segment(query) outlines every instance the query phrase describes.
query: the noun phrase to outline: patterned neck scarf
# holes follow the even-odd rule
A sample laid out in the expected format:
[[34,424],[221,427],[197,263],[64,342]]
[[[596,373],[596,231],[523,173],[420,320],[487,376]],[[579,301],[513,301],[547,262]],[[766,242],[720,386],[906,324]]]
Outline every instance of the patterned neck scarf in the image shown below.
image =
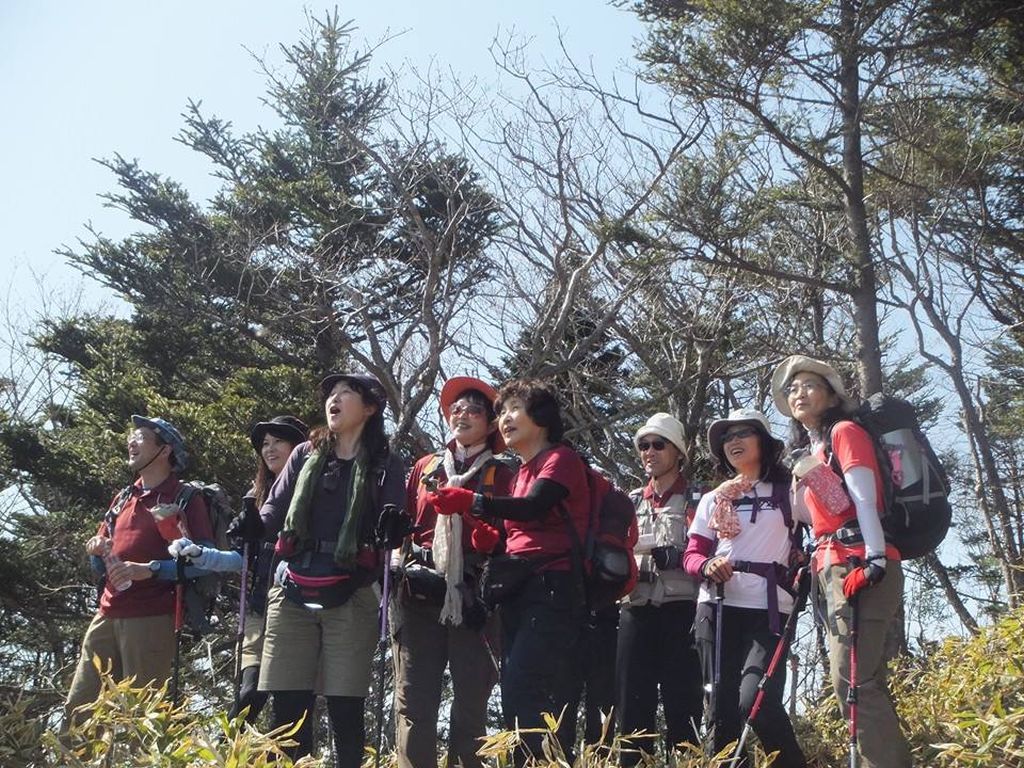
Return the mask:
[[735,502],[751,490],[755,483],[741,475],[737,476],[724,482],[715,489],[712,514],[709,524],[710,528],[717,531],[719,538],[730,539],[735,538],[741,531],[740,523],[735,506]]

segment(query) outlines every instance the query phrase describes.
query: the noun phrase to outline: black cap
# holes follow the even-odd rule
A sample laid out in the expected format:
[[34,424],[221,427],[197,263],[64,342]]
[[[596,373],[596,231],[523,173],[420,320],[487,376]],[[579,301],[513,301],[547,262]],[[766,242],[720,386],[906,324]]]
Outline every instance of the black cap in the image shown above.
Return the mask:
[[334,386],[341,381],[345,381],[356,386],[362,392],[374,400],[382,411],[387,404],[387,399],[383,386],[377,377],[370,374],[360,373],[335,373],[329,375],[322,380],[320,384],[321,398],[326,400]]
[[306,424],[296,417],[288,415],[279,415],[266,422],[259,422],[253,427],[250,433],[251,442],[256,451],[261,450],[263,439],[268,433],[294,444],[302,443],[307,439],[309,430]]

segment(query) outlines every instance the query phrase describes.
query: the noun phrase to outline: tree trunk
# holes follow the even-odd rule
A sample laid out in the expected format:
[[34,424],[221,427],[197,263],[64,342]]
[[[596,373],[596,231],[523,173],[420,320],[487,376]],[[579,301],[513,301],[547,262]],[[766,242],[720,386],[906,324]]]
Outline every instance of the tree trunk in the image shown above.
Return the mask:
[[844,0],[841,4],[840,76],[843,144],[842,159],[846,186],[844,203],[850,240],[850,256],[854,271],[853,309],[858,341],[857,353],[862,398],[882,390],[882,366],[876,298],[877,285],[864,200],[863,158],[861,142],[859,49],[856,28],[858,3],[853,0]]
[[955,588],[949,575],[948,571],[935,552],[930,552],[922,558],[936,576],[947,600],[957,614],[964,626],[974,635],[979,634],[979,628],[975,619],[961,599]]

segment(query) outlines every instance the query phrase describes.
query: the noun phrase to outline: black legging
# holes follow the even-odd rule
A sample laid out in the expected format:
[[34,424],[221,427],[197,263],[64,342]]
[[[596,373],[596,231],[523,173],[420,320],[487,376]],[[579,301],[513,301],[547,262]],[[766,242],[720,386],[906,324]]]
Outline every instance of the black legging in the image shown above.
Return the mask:
[[[361,765],[365,746],[364,697],[326,696],[327,706],[334,742],[337,768],[357,768]],[[294,738],[299,744],[295,747],[284,751],[294,761],[305,755],[312,754],[313,749],[312,712],[316,697],[312,691],[274,691],[272,708],[274,728],[297,721],[305,714],[305,720]]]
[[240,712],[247,707],[249,708],[245,721],[250,724],[254,724],[266,703],[269,695],[268,691],[258,691],[258,685],[260,669],[260,665],[252,665],[242,670],[238,702],[232,706],[228,713],[228,717],[233,719]]
[[[756,697],[758,685],[780,639],[770,631],[767,610],[723,606],[723,617],[720,682],[717,694],[717,711],[714,715],[714,749],[716,753],[739,737]],[[764,700],[752,725],[766,752],[780,751],[773,765],[779,768],[805,768],[806,762],[783,704],[785,680],[785,657],[783,655],[772,679],[766,683]],[[701,603],[697,608],[695,633],[706,682],[714,679],[715,604]],[[748,763],[745,756],[738,762],[738,768],[746,768]],[[787,617],[784,613],[779,619],[784,626]]]

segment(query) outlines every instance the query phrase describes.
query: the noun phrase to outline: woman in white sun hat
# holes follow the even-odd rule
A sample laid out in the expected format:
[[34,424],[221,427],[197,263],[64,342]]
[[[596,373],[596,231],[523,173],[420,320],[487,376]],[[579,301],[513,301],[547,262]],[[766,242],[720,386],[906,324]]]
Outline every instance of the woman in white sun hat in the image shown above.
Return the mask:
[[[886,541],[880,520],[883,485],[872,437],[848,416],[856,403],[847,393],[838,372],[828,364],[803,355],[793,355],[777,366],[772,378],[772,395],[780,412],[792,418],[791,448],[804,450],[811,456],[795,467],[799,476],[803,465],[821,463],[833,471],[814,466],[795,488],[794,507],[808,510],[816,543],[813,566],[825,605],[832,684],[845,716],[849,717],[848,693],[850,677],[850,623],[855,603],[859,625],[857,645],[857,740],[862,764],[867,768],[907,768],[913,762],[887,690],[884,649],[891,624],[903,595],[903,577],[898,550]],[[812,484],[810,472],[817,472],[817,481]]]
[[[787,571],[793,550],[798,548],[789,501],[790,472],[781,464],[782,442],[773,438],[766,417],[755,410],[740,409],[710,424],[708,442],[717,474],[725,481],[701,499],[691,526],[684,564],[688,572],[703,579],[695,622],[695,635],[706,682],[713,684],[714,752],[718,752],[739,737],[743,722],[748,716],[795,599],[786,588],[790,582]],[[767,752],[779,751],[773,765],[777,768],[803,768],[807,764],[782,701],[786,675],[778,672],[766,681],[765,696],[751,724]],[[717,585],[722,585],[723,600],[720,610],[716,604]],[[743,755],[736,768],[748,765]],[[719,617],[723,625],[716,631]]]

